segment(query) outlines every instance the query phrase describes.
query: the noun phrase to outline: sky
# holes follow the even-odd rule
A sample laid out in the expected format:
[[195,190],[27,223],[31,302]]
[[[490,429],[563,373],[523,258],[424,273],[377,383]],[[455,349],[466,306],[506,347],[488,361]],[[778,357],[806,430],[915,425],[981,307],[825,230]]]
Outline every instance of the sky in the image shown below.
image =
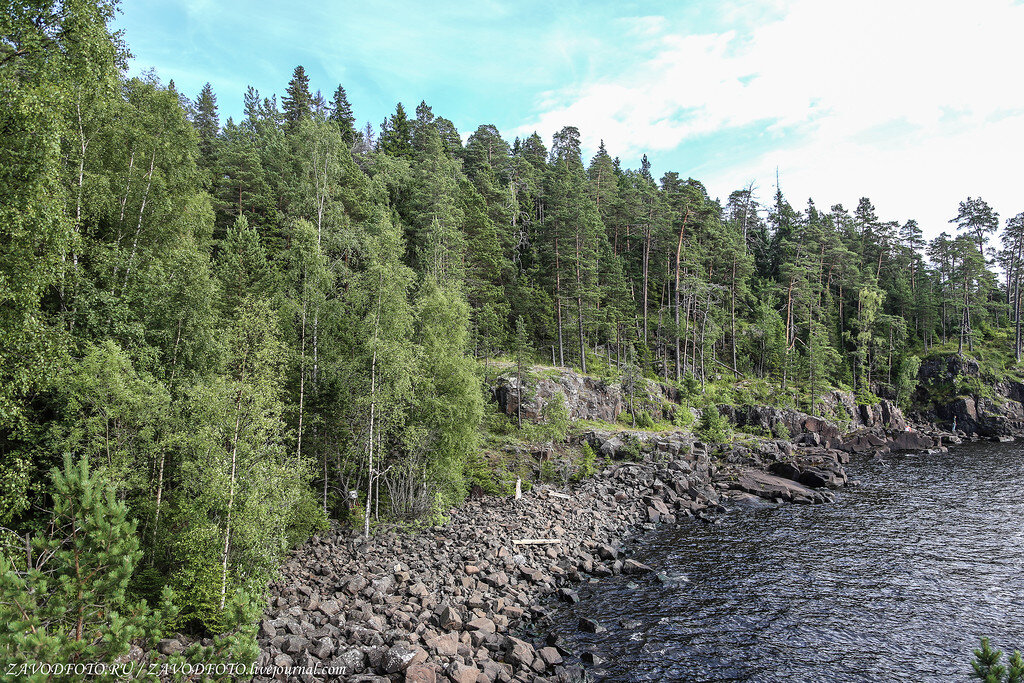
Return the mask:
[[482,124],[495,124],[508,141],[538,131],[550,145],[551,134],[567,124],[579,127],[587,160],[603,138],[609,152],[634,169],[646,152],[656,178],[669,169],[703,181],[712,196],[725,200],[731,191],[753,184],[761,202],[771,203],[778,177],[784,195],[797,210],[811,198],[822,210],[840,202],[852,211],[860,197],[870,197],[882,220],[918,220],[928,238],[956,228],[948,223],[964,198],[982,196],[1004,220],[1024,210],[1024,94],[1020,74],[1024,59],[1024,1],[805,0],[587,1],[480,0],[451,2],[317,0],[283,3],[266,0],[126,0],[116,21],[132,54],[132,73],[152,68],[190,98],[210,81],[223,118],[240,116],[245,87],[252,84],[263,96],[283,93],[296,65],[303,64],[315,89],[329,98],[338,84],[344,84],[357,119],[379,125],[400,100],[410,113],[422,99],[466,135]]

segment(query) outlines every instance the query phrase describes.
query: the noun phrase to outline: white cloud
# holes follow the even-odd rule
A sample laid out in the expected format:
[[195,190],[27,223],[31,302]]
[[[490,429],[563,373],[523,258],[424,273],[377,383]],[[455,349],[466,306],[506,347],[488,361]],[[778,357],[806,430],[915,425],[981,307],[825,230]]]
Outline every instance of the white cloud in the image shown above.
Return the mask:
[[633,30],[654,43],[653,55],[615,79],[595,78],[566,89],[545,93],[539,100],[535,119],[515,132],[522,134],[536,129],[548,136],[563,125],[578,125],[589,149],[602,137],[611,152],[632,160],[646,151],[657,161],[686,143],[715,141],[727,149],[731,132],[760,126],[779,142],[770,150],[730,151],[727,166],[711,160],[700,164],[710,190],[723,196],[754,178],[770,198],[776,165],[781,169],[783,190],[798,207],[811,195],[821,207],[840,201],[850,206],[862,195],[870,196],[885,219],[918,218],[929,234],[938,234],[963,197],[982,195],[1007,217],[1023,209],[1014,162],[1024,157],[1024,89],[1017,87],[1019,66],[1023,63],[1024,6],[1003,0],[978,0],[972,3],[898,1],[843,3],[802,0],[788,5],[782,17],[752,29],[700,34],[684,33],[663,18],[637,18]]

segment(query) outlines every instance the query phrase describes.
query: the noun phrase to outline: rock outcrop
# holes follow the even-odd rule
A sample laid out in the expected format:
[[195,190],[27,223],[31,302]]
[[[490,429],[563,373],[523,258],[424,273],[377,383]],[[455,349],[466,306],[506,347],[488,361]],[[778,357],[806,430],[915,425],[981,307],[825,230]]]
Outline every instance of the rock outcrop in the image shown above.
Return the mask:
[[549,376],[542,376],[525,383],[521,390],[516,376],[504,377],[491,389],[492,397],[506,415],[515,416],[520,409],[520,394],[522,398],[521,410],[523,419],[535,422],[540,421],[544,405],[557,393],[564,393],[570,418],[574,420],[594,420],[614,422],[623,409],[622,397],[619,387],[594,378],[567,371]]
[[[490,389],[492,399],[507,416],[516,417],[522,395],[522,418],[534,422],[541,421],[544,406],[558,393],[564,394],[571,419],[601,421],[613,423],[628,406],[620,385],[578,373],[570,369],[535,366],[527,373],[521,388],[516,373],[506,372]],[[653,418],[670,417],[680,400],[680,391],[672,386],[644,379],[639,382],[632,398],[635,411],[646,410]]]
[[917,421],[955,430],[969,437],[998,438],[1006,439],[1024,434],[1024,383],[1011,377],[996,378],[986,374],[976,360],[955,353],[926,359],[922,364],[918,374],[919,387],[914,397],[915,403],[920,407],[915,416]]

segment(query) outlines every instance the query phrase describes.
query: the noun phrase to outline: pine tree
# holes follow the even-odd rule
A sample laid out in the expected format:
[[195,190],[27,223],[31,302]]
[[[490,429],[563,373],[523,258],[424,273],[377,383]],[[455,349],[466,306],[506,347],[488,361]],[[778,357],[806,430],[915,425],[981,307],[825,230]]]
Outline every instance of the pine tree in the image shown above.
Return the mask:
[[981,640],[981,647],[974,650],[971,677],[990,683],[1024,683],[1024,659],[1019,651],[1015,651],[1008,660],[1009,668],[1000,663],[1003,653],[999,650],[992,648],[988,638],[984,637]]
[[988,235],[997,231],[999,226],[998,215],[981,197],[975,198],[969,197],[959,203],[957,216],[949,220],[949,223],[957,225],[958,230],[970,234],[975,239],[979,253],[983,259],[987,256],[986,246],[988,239]]
[[[151,611],[144,602],[130,602],[127,587],[141,555],[135,522],[129,519],[126,504],[116,499],[114,485],[95,476],[85,456],[76,463],[67,455],[62,470],[55,468],[50,473],[54,505],[46,530],[25,541],[24,556],[11,560],[6,553],[0,554],[0,648],[5,666],[41,664],[110,663],[127,652],[132,641],[143,640],[154,646],[165,620],[174,618],[173,594],[165,589],[159,611]],[[41,681],[50,680],[50,674],[28,672],[18,680]]]

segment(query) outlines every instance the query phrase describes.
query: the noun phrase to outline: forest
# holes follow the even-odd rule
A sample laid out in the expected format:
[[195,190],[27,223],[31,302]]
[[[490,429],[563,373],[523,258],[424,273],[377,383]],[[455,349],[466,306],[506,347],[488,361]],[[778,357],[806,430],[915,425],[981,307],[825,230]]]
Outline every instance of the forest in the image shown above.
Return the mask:
[[[342,84],[312,84],[300,65],[281,94],[182,92],[153,73],[129,76],[125,39],[110,28],[116,5],[104,0],[11,4],[0,17],[0,525],[0,611],[6,651],[84,653],[109,646],[81,635],[109,619],[105,606],[117,601],[125,640],[161,623],[192,632],[244,633],[260,611],[268,580],[287,551],[333,520],[369,530],[372,521],[436,519],[467,496],[470,465],[490,418],[488,386],[515,358],[618,380],[633,374],[703,389],[751,379],[771,388],[772,399],[814,413],[816,397],[832,386],[854,391],[860,401],[909,400],[922,356],[939,349],[1019,361],[1024,212],[1003,221],[981,197],[945,197],[951,221],[930,241],[915,220],[879,218],[869,198],[825,208],[749,185],[713,199],[700,181],[670,170],[656,179],[646,156],[631,170],[603,146],[585,159],[577,128],[507,140],[493,124],[462,131],[423,101],[410,112],[400,103],[381,124],[360,126]],[[218,98],[244,97],[244,118],[220,120]]]

